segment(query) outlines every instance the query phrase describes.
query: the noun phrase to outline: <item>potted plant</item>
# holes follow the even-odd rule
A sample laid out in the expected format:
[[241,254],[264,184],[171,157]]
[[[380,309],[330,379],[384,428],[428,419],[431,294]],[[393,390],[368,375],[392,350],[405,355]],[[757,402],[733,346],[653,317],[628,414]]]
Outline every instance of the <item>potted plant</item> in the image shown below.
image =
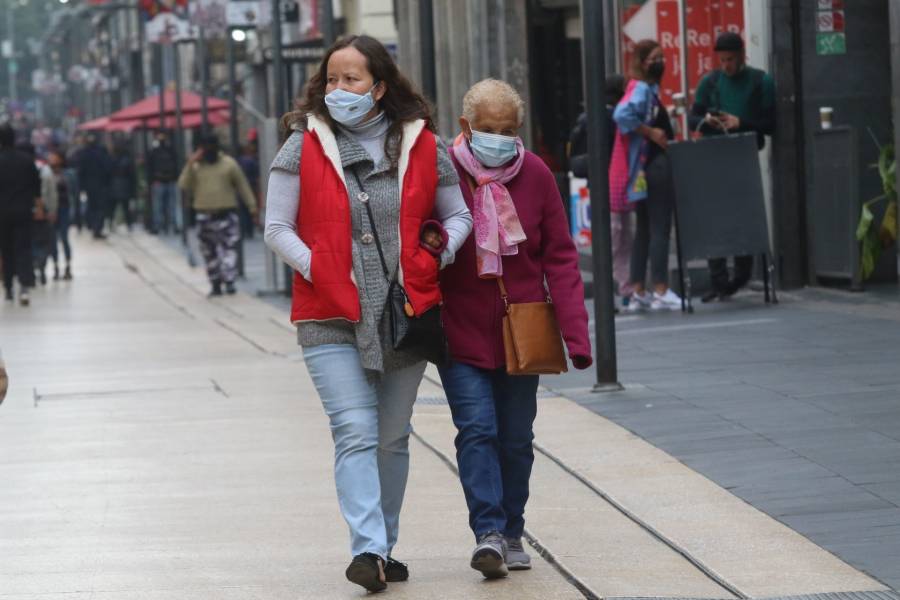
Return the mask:
[[[863,282],[871,277],[882,251],[895,243],[898,236],[898,198],[896,184],[896,174],[897,166],[893,143],[880,147],[878,163],[871,166],[878,169],[884,193],[864,203],[856,232],[856,238],[861,244],[861,273]],[[880,224],[876,224],[872,208],[876,204],[882,202],[887,203]]]

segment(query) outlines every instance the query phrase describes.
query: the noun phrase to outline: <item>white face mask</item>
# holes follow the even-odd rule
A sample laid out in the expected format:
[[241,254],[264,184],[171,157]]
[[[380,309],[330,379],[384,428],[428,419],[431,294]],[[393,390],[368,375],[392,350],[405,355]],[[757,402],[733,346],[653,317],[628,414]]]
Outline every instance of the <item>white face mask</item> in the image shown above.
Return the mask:
[[502,166],[515,158],[518,153],[518,144],[519,138],[515,136],[507,136],[482,132],[473,129],[470,147],[475,157],[485,166],[491,168]]
[[375,106],[373,94],[375,85],[367,93],[362,95],[340,89],[336,89],[325,96],[325,103],[331,117],[340,124],[352,127],[362,122]]

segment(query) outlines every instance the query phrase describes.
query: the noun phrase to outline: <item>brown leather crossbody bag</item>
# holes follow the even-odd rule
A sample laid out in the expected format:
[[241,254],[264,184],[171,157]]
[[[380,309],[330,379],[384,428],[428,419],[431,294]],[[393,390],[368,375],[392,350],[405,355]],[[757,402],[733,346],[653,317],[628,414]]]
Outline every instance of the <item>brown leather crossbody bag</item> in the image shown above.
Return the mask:
[[506,313],[502,321],[504,347],[507,373],[511,375],[556,374],[567,372],[567,362],[554,307],[549,297],[544,302],[510,303],[502,278],[497,278]]

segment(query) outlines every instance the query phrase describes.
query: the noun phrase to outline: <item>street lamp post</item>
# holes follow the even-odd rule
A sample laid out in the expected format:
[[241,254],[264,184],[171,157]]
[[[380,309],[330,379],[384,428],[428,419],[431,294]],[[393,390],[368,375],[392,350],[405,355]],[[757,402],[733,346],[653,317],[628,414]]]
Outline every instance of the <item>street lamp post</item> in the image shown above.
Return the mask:
[[583,29],[583,74],[588,123],[589,180],[590,184],[593,278],[594,288],[594,309],[596,340],[596,378],[595,391],[614,391],[622,389],[617,376],[612,266],[611,237],[609,199],[607,130],[605,92],[606,67],[603,42],[603,19],[602,4],[593,0],[581,0],[581,10]]
[[271,0],[272,20],[271,18],[272,35],[273,57],[272,67],[273,71],[275,96],[274,109],[277,117],[280,117],[285,111],[284,70],[282,53],[281,24],[281,2],[278,0]]
[[201,101],[201,130],[204,134],[208,133],[208,98],[207,94],[208,84],[208,73],[206,61],[206,50],[204,26],[200,25],[198,28],[198,43],[197,50],[200,73]]
[[9,83],[9,93],[10,99],[14,102],[18,100],[17,85],[17,66],[15,47],[15,25],[14,12],[15,2],[10,2],[6,11],[7,39],[6,45],[9,55],[7,64]]

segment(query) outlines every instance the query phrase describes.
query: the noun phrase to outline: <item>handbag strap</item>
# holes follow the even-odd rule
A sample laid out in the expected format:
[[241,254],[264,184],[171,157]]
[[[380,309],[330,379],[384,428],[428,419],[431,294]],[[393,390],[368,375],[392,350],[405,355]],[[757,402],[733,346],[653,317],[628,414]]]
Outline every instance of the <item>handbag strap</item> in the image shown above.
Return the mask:
[[369,201],[369,196],[364,187],[355,169],[351,168],[354,177],[361,192],[358,197],[365,207],[369,222],[372,232],[383,271],[386,280],[391,283],[389,272],[384,255],[383,250],[374,220],[374,218]]

